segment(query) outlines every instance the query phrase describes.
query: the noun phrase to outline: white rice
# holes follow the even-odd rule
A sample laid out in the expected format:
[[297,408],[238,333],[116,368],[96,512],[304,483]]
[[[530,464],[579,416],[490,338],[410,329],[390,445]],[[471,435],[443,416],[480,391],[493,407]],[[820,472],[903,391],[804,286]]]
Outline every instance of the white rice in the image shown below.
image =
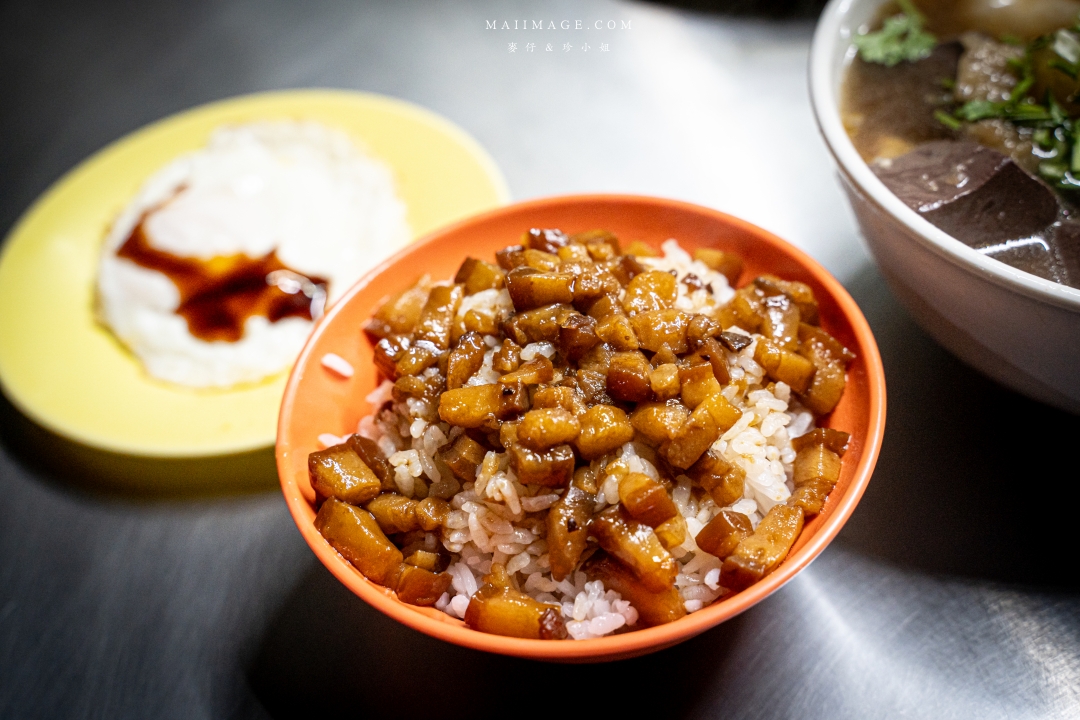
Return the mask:
[[529,343],[522,349],[521,356],[521,360],[526,362],[534,360],[536,357],[541,355],[550,359],[555,355],[556,350],[553,344],[548,342]]
[[348,439],[348,436],[340,437],[330,433],[322,433],[316,438],[323,449],[343,443]]
[[711,293],[706,289],[694,289],[685,283],[679,281],[676,308],[692,313],[710,314],[715,309],[729,302],[734,296],[734,292],[724,275],[713,270],[700,261],[695,260],[672,238],[662,244],[663,256],[654,258],[646,257],[638,257],[639,261],[643,266],[658,270],[675,271],[680,281],[691,273],[707,286],[711,287]]
[[351,378],[354,373],[354,368],[349,362],[340,356],[334,353],[325,353],[321,359],[321,365],[331,371],[345,378]]
[[[451,554],[452,587],[436,604],[437,609],[462,619],[469,601],[494,563],[502,563],[518,587],[534,598],[560,607],[570,636],[575,639],[601,637],[636,625],[638,614],[629,601],[578,571],[558,583],[551,576],[546,541],[545,512],[564,491],[522,485],[511,471],[507,453],[487,452],[474,481],[459,485],[455,478],[439,478],[433,460],[435,453],[462,432],[438,420],[434,407],[422,402],[392,403],[392,384],[386,381],[367,397],[376,413],[361,420],[358,432],[386,447],[400,493],[412,497],[418,483],[449,482],[458,486],[449,497],[452,510],[438,539]],[[732,383],[723,389],[724,396],[744,412],[740,420],[714,443],[713,449],[746,472],[744,496],[727,508],[747,515],[755,528],[770,508],[791,496],[794,453],[790,439],[813,428],[813,416],[792,399],[790,388],[778,382],[770,392],[762,368],[753,360],[754,342],[738,353],[727,353]],[[675,583],[687,611],[693,614],[727,592],[719,584],[721,560],[697,547],[694,537],[721,510],[708,494],[694,499],[689,478],[681,474],[671,495],[688,528],[685,542],[670,550],[679,568]],[[680,281],[678,306],[690,312],[712,309],[728,302],[734,294],[725,277],[694,260],[671,239],[663,244],[664,258],[641,258],[650,267],[676,270],[680,278],[691,272],[712,288],[712,293],[693,291]],[[647,449],[630,442],[592,464],[600,471],[596,510],[619,503],[617,474],[603,470],[639,472],[658,479],[659,472],[646,457]],[[482,368],[466,384],[471,385],[495,383],[500,375],[491,369],[492,351],[488,351]],[[523,348],[522,359],[555,354],[550,343],[533,343]],[[502,298],[492,293],[488,302],[502,304]],[[748,334],[736,327],[729,331]],[[474,301],[472,309],[484,309]]]

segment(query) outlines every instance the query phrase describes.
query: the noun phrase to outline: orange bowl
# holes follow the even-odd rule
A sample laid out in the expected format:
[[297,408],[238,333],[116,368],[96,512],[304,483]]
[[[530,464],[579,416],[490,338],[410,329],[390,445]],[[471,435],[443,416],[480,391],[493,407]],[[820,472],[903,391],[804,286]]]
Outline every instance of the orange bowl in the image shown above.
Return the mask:
[[[278,469],[286,502],[301,534],[322,563],[347,587],[376,609],[420,632],[465,647],[532,659],[568,662],[591,662],[630,657],[660,650],[690,638],[750,608],[780,588],[819,555],[848,519],[866,488],[879,453],[885,422],[885,380],[877,345],[862,313],[838,281],[802,251],[760,228],[715,210],[672,200],[632,196],[588,195],[541,199],[500,208],[437,231],[409,247],[366,275],[319,321],[293,370],[281,406],[276,452]],[[405,288],[425,272],[437,280],[452,277],[467,254],[490,260],[498,249],[518,242],[523,232],[532,227],[556,227],[572,233],[597,228],[609,229],[625,242],[636,239],[655,246],[672,237],[685,248],[715,247],[739,253],[746,263],[743,280],[766,272],[810,284],[819,300],[822,326],[857,354],[843,398],[824,424],[849,432],[853,438],[844,459],[841,477],[821,514],[809,521],[785,561],[771,574],[749,588],[669,624],[596,639],[573,641],[526,640],[482,633],[433,608],[422,608],[399,602],[392,591],[369,582],[334,550],[314,528],[315,495],[308,478],[307,454],[319,448],[319,434],[349,435],[371,409],[365,399],[378,383],[371,347],[360,328],[386,296]],[[321,357],[330,351],[350,361],[356,373],[346,380],[322,368]]]

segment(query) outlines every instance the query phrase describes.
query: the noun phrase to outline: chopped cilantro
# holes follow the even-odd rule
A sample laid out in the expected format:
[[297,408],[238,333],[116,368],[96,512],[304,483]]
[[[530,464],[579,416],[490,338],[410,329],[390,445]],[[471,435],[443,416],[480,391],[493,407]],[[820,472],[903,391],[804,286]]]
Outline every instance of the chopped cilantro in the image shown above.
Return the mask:
[[1038,144],[1041,149],[1049,149],[1054,145],[1054,132],[1047,128],[1040,128],[1033,133],[1033,141]]
[[[1041,36],[1026,44],[1024,55],[1007,60],[1009,72],[1016,77],[1016,83],[1004,101],[971,100],[947,110],[937,109],[933,116],[943,125],[953,131],[962,129],[964,124],[994,119],[1031,129],[1031,138],[1041,159],[1037,172],[1045,181],[1062,190],[1080,191],[1080,119],[1073,119],[1050,90],[1039,90],[1041,98],[1035,93],[1037,87],[1045,87],[1045,81],[1038,82],[1036,76],[1036,57],[1043,67],[1053,68],[1074,80],[1080,79],[1080,19],[1076,26]],[[1047,60],[1041,52],[1050,49],[1054,55]],[[1003,42],[1013,42],[1014,38],[1003,38]],[[1070,97],[1069,102],[1076,102],[1076,97]]]
[[934,116],[941,124],[952,130],[960,130],[962,127],[962,122],[946,112],[942,110],[936,110]]
[[1031,103],[996,102],[981,100],[973,100],[966,103],[956,110],[953,116],[958,120],[965,122],[976,122],[987,119],[1002,119],[1020,123],[1027,122],[1050,121],[1054,119],[1053,113],[1046,107]]
[[1055,59],[1048,62],[1048,66],[1053,68],[1065,74],[1072,79],[1076,80],[1079,74],[1080,76],[1080,66],[1056,59]]
[[1035,80],[1034,73],[1027,73],[1017,84],[1010,92],[1009,103],[1018,103],[1022,101],[1034,84]]
[[1080,61],[1080,38],[1075,34],[1066,29],[1060,29],[1054,34],[1053,48],[1054,52],[1068,63],[1074,65]]
[[955,111],[955,116],[958,120],[966,122],[977,122],[984,119],[996,118],[1001,116],[1005,103],[994,102],[985,100],[973,100],[966,103]]
[[910,0],[898,0],[902,13],[885,19],[881,30],[856,36],[854,43],[864,61],[889,66],[894,66],[903,61],[913,62],[928,57],[936,44],[936,37],[923,29],[925,20]]
[[1052,94],[1048,92],[1047,97],[1048,111],[1050,114],[1050,119],[1054,127],[1063,127],[1070,121],[1068,113],[1061,106],[1056,100]]
[[1048,66],[1061,72],[1075,80],[1080,74],[1080,39],[1075,32],[1065,29],[1060,29],[1051,37],[1046,37],[1043,41],[1045,45],[1050,45],[1056,57],[1048,62]]

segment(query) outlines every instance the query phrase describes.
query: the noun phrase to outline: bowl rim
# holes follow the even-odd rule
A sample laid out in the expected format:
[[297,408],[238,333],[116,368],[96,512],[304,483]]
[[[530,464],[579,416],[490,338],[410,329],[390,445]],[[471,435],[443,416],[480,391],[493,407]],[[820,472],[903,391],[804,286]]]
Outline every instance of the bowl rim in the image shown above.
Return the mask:
[[[843,126],[840,114],[838,90],[843,74],[855,55],[845,24],[853,9],[870,4],[882,5],[888,0],[830,0],[821,14],[812,41],[808,73],[811,105],[818,128],[840,171],[882,212],[900,222],[919,243],[944,259],[997,285],[1037,300],[1080,313],[1080,290],[1038,277],[983,255],[935,226],[906,205],[886,187],[859,155]],[[841,43],[847,46],[840,78],[832,76],[834,59]]]
[[[409,245],[366,274],[317,323],[292,370],[280,410],[276,458],[283,494],[297,528],[320,561],[347,587],[374,608],[417,631],[460,646],[499,654],[549,661],[585,662],[634,656],[676,644],[736,616],[775,592],[811,563],[838,534],[863,495],[877,461],[883,438],[886,408],[884,368],[874,336],[860,309],[838,280],[802,250],[763,229],[741,219],[713,209],[673,199],[627,194],[579,194],[545,197],[503,206],[446,226]],[[869,403],[864,451],[846,492],[813,537],[791,555],[773,573],[728,600],[719,602],[671,623],[613,636],[568,642],[513,638],[480,632],[438,620],[415,611],[368,582],[323,539],[303,511],[309,506],[287,464],[291,449],[287,432],[300,380],[306,367],[318,361],[312,357],[320,337],[346,304],[376,278],[404,256],[467,227],[504,215],[565,204],[584,203],[647,203],[663,209],[709,215],[784,250],[820,282],[835,299],[859,344],[865,371]]]

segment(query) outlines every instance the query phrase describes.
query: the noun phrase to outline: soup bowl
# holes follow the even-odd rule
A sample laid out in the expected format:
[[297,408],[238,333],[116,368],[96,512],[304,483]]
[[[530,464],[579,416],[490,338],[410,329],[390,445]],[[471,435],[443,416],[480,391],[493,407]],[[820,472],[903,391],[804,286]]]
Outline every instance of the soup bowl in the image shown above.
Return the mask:
[[[290,511],[304,539],[324,565],[354,593],[380,611],[422,633],[469,648],[547,661],[586,662],[635,656],[667,647],[696,635],[748,609],[780,588],[822,552],[854,510],[871,476],[881,443],[885,416],[885,379],[877,347],[865,318],[847,292],[818,263],[793,246],[755,226],[714,210],[675,201],[643,197],[598,195],[550,198],[507,206],[442,229],[415,243],[368,274],[319,321],[293,370],[286,389],[280,414],[276,454],[282,489]],[[819,301],[822,326],[858,355],[848,370],[848,384],[842,400],[824,424],[850,432],[852,438],[840,478],[822,513],[811,519],[786,559],[770,574],[747,589],[671,623],[590,640],[528,640],[482,633],[438,610],[401,603],[390,590],[370,582],[337,553],[314,527],[316,496],[308,479],[307,454],[320,448],[319,435],[326,432],[340,437],[355,432],[360,419],[372,411],[365,398],[379,383],[371,346],[360,329],[385,297],[412,284],[424,272],[434,279],[452,278],[466,256],[491,259],[496,251],[516,242],[531,227],[561,228],[569,233],[604,227],[624,240],[639,240],[655,247],[672,237],[688,250],[712,246],[738,253],[745,259],[744,282],[766,271],[811,285]],[[349,379],[328,371],[320,361],[329,352],[348,360],[355,372]]]
[[1080,409],[1080,291],[1030,274],[983,255],[931,224],[889,191],[859,155],[843,127],[840,110],[841,89],[846,70],[855,53],[851,39],[877,16],[887,0],[830,0],[816,29],[811,52],[809,79],[813,110],[821,133],[835,161],[841,181],[865,239],[887,283],[923,329],[961,360],[1006,386],[1032,398],[1077,414]]

